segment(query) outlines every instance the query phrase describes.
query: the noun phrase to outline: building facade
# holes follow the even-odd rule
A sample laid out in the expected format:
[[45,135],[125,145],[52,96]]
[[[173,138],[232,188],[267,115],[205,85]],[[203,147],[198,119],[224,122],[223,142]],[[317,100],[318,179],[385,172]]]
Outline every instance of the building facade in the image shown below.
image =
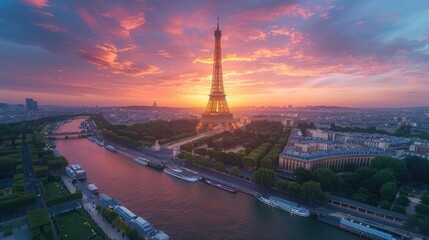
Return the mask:
[[[310,137],[304,137],[299,129],[295,128],[292,132],[288,142],[279,157],[278,171],[279,170],[289,175],[294,172],[297,168],[304,168],[311,171],[318,168],[324,167],[328,168],[332,167],[341,170],[345,169],[347,165],[352,164],[358,167],[365,166],[369,166],[371,162],[375,157],[384,156],[392,157],[396,155],[395,151],[388,149],[389,143],[386,139],[376,135],[348,133],[342,133],[329,131],[311,130],[307,132]],[[388,140],[393,144],[404,142],[400,139],[393,138]]]
[[296,155],[290,154],[281,154],[279,157],[279,169],[285,171],[290,172],[294,172],[298,168],[304,168],[308,170],[312,170],[323,167],[334,167],[341,170],[348,164],[353,164],[357,166],[370,166],[371,160],[378,156],[387,156],[386,154],[378,153],[374,153],[366,152],[359,153],[355,153],[345,154],[335,154],[322,156],[306,157],[301,157]]

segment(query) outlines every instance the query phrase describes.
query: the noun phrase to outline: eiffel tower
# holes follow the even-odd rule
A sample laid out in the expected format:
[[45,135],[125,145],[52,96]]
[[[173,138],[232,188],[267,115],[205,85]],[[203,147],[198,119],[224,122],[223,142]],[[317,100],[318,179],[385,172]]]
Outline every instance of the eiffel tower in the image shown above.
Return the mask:
[[223,84],[222,64],[221,49],[221,31],[219,28],[219,17],[217,23],[217,28],[214,32],[215,41],[214,52],[213,74],[212,77],[211,91],[209,96],[209,100],[207,104],[201,120],[197,126],[197,130],[201,129],[204,126],[210,129],[216,126],[216,125],[220,125],[224,127],[224,130],[229,130],[238,128],[233,119],[233,115],[230,111],[225,97],[226,97]]

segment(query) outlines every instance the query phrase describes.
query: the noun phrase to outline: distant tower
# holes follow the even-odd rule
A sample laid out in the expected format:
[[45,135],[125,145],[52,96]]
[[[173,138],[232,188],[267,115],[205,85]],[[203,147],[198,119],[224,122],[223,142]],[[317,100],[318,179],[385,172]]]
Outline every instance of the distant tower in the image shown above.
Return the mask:
[[201,120],[196,129],[199,129],[207,124],[210,129],[215,125],[221,125],[227,130],[236,128],[236,125],[233,119],[233,115],[230,111],[226,99],[226,95],[224,90],[222,70],[221,45],[221,31],[219,28],[219,17],[217,23],[217,28],[214,32],[215,41],[214,52],[214,58],[211,91],[209,96],[209,100],[206,107]]
[[155,99],[152,106],[155,108],[158,107],[156,102]]
[[25,99],[26,103],[26,109],[30,111],[38,111],[38,102],[33,100],[32,98],[27,98]]

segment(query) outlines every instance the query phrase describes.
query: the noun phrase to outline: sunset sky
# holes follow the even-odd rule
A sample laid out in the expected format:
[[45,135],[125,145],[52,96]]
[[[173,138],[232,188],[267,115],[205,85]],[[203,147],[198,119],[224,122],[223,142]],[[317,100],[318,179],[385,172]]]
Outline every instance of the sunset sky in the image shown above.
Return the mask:
[[222,32],[222,47],[224,82],[228,102],[231,107],[255,105],[333,105],[357,107],[372,107],[429,106],[429,0],[387,0],[381,1],[348,0],[294,1],[290,0],[262,1],[249,0],[191,1],[85,0],[0,0],[0,102],[24,103],[24,98],[31,97],[39,101],[39,105],[150,105],[155,98],[159,106],[201,107],[207,103],[211,80],[214,39],[213,33],[218,15]]

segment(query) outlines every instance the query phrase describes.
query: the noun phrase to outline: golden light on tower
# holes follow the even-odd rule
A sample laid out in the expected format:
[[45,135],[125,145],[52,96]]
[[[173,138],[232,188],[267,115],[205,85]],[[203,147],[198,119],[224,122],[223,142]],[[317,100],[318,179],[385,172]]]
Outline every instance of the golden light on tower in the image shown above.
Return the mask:
[[202,115],[202,119],[197,126],[197,130],[201,129],[205,124],[208,128],[212,128],[216,125],[222,125],[225,130],[233,129],[237,128],[237,127],[233,119],[233,115],[230,111],[226,99],[226,95],[224,90],[222,68],[221,43],[221,39],[222,33],[219,27],[219,18],[218,18],[216,31],[214,31],[215,43],[214,50],[213,71],[211,89],[208,102],[204,111]]

